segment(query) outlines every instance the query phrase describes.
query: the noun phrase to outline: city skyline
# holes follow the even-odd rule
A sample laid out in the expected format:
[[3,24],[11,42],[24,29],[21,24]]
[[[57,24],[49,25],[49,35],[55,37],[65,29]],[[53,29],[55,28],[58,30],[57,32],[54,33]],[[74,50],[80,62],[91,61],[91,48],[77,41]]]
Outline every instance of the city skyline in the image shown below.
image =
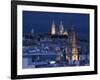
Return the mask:
[[88,14],[68,13],[64,13],[48,12],[44,12],[28,11],[23,11],[23,33],[28,33],[32,30],[30,29],[34,29],[35,34],[36,33],[39,33],[50,32],[51,27],[52,23],[53,20],[55,23],[56,29],[59,30],[59,26],[61,21],[62,21],[65,29],[68,30],[72,24],[73,25],[75,26],[76,33],[77,31],[78,36],[81,36],[86,38],[87,37],[88,39],[89,35],[89,16]]
[[[27,11],[23,11],[23,68],[32,68],[55,67],[80,66],[85,66],[90,64],[89,61],[89,15],[87,14],[69,13],[65,13],[47,12],[41,12]],[[83,36],[84,34],[84,38]]]

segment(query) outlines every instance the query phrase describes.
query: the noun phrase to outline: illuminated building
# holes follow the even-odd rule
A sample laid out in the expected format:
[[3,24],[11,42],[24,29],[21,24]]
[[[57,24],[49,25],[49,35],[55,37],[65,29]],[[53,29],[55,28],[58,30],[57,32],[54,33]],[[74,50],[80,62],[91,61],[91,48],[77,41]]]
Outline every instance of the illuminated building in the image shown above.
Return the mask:
[[78,61],[78,51],[77,47],[76,34],[73,27],[71,27],[71,31],[69,35],[70,39],[69,37],[70,41],[70,43],[72,51],[72,61]]
[[56,34],[56,30],[54,20],[51,27],[51,34],[54,35]]
[[61,23],[60,21],[59,31],[57,33],[54,21],[53,22],[51,28],[51,35],[63,35],[68,36],[68,34],[66,30],[65,31],[64,26],[61,20]]
[[64,35],[68,35],[67,31],[65,30],[66,31],[62,34]]
[[60,23],[60,35],[63,35],[64,31],[64,27],[62,23],[62,20]]

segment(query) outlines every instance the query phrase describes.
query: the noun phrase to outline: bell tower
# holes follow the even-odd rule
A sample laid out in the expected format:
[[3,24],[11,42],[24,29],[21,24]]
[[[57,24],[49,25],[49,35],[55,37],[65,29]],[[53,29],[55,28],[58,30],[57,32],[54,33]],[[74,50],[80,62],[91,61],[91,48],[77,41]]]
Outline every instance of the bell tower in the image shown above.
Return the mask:
[[72,61],[78,61],[78,56],[79,58],[78,52],[77,43],[76,34],[74,30],[74,29],[73,25],[71,28],[70,37],[70,43],[72,50]]

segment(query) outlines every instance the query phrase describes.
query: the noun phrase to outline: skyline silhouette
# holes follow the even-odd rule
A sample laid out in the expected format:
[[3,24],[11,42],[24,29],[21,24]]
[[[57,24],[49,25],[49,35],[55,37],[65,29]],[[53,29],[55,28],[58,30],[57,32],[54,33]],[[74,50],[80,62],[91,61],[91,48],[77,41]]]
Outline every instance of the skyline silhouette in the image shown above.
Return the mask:
[[34,28],[34,32],[37,33],[45,33],[50,32],[52,24],[52,21],[56,22],[55,23],[56,29],[59,30],[59,27],[61,20],[63,24],[65,29],[68,30],[72,24],[73,26],[74,24],[75,30],[76,31],[78,36],[81,37],[81,36],[88,39],[89,35],[89,14],[72,13],[60,13],[56,12],[58,13],[54,12],[44,12],[28,11],[23,11],[23,33],[26,34],[30,32],[32,28],[33,30]]

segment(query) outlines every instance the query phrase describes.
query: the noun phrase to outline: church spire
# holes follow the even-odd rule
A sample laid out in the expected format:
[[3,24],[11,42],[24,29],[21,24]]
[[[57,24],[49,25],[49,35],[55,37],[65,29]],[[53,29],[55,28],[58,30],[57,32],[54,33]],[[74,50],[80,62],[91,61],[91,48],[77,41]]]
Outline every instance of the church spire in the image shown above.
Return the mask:
[[34,29],[31,29],[31,34],[34,34]]
[[68,36],[68,33],[66,29],[65,32],[62,34]]
[[52,23],[51,30],[51,34],[54,35],[56,34],[56,30],[54,20]]
[[71,28],[71,32],[72,36],[71,34],[72,39],[71,43],[72,49],[72,60],[74,61],[78,61],[78,53],[77,42],[76,37],[76,33],[73,26]]
[[62,35],[64,32],[64,27],[62,21],[60,23],[60,34]]

